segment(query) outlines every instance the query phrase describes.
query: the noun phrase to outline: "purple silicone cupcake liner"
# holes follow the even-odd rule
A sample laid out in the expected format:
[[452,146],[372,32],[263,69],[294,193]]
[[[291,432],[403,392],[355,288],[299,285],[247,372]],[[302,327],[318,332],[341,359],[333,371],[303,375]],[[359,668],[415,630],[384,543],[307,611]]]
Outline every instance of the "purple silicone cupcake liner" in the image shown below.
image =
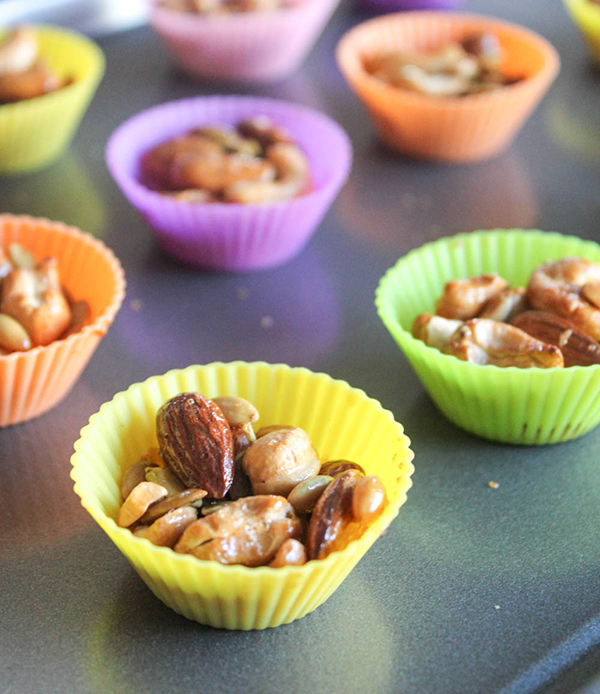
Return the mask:
[[465,0],[354,0],[357,6],[363,8],[379,12],[391,12],[417,10],[454,10],[460,8],[463,4]]
[[[234,96],[211,96],[181,100],[154,107],[131,118],[118,128],[109,139],[106,152],[107,164],[112,175],[130,202],[147,219],[162,249],[174,258],[189,265],[205,269],[246,271],[276,266],[290,259],[301,250],[317,227],[348,175],[353,157],[348,136],[336,122],[317,112],[295,104],[268,99]],[[308,157],[311,167],[312,187],[310,192],[283,203],[259,205],[183,203],[148,189],[139,182],[139,164],[142,154],[158,144],[202,125],[215,124],[236,126],[241,120],[264,114],[286,129]]]

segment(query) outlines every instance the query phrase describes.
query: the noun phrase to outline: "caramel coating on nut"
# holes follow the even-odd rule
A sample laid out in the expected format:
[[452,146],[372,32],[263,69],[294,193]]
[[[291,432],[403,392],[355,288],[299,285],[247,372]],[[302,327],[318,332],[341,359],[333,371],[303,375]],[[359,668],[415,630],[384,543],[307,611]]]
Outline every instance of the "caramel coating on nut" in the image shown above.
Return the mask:
[[289,538],[281,545],[274,558],[268,565],[272,568],[282,568],[286,566],[300,566],[305,564],[308,559],[306,549],[302,543],[295,539]]
[[482,365],[490,364],[502,367],[514,366],[520,368],[536,367],[541,368],[564,367],[563,357],[559,348],[536,339],[527,333],[511,325],[486,319],[473,319],[462,324],[451,339],[446,351],[460,359]]
[[569,320],[595,340],[600,340],[600,307],[592,300],[600,280],[600,265],[584,258],[568,257],[560,260],[542,265],[532,273],[527,290],[527,296],[532,308],[557,314]]
[[348,470],[336,478],[325,490],[318,501],[309,522],[306,540],[306,548],[309,559],[324,559],[331,553],[345,548],[349,542],[360,537],[365,528],[364,524],[356,522],[353,515],[353,502],[354,490],[357,482],[364,477],[355,470]]
[[144,532],[143,537],[158,546],[163,546],[173,548],[178,542],[186,528],[197,519],[197,514],[196,509],[190,506],[183,506],[183,507],[170,510],[152,523]]
[[435,303],[435,314],[445,318],[465,321],[476,317],[491,297],[508,288],[508,282],[504,279],[497,275],[482,275],[478,277],[455,280],[446,283],[443,294]]
[[166,497],[168,491],[163,487],[153,483],[144,481],[139,483],[131,492],[125,500],[119,511],[118,515],[117,524],[121,527],[128,527],[140,519],[153,504]]
[[34,345],[46,345],[60,337],[69,326],[71,319],[71,310],[60,285],[58,273],[58,264],[56,258],[45,258],[34,268],[13,268],[2,281],[1,287],[0,311],[13,317],[23,326],[31,338]]
[[208,516],[194,522],[188,527],[175,547],[175,551],[181,553],[190,553],[200,559],[215,560],[225,564],[239,564],[251,567],[261,566],[270,562],[286,539],[300,537],[302,526],[291,505],[285,498],[273,495],[259,495],[241,499],[231,503]]
[[316,452],[313,448],[309,435],[299,427],[288,429],[279,429],[258,438],[245,452],[242,463],[243,470],[250,479],[254,494],[273,494],[287,496],[294,486],[305,479],[316,475],[321,465]]

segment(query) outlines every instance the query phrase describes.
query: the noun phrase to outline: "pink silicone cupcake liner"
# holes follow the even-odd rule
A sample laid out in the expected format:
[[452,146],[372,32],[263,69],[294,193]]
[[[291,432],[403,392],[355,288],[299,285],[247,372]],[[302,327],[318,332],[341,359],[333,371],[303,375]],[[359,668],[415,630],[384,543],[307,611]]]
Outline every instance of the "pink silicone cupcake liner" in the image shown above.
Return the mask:
[[[204,269],[245,271],[270,267],[283,263],[300,251],[315,230],[347,177],[351,165],[352,153],[348,137],[338,124],[322,114],[295,104],[268,99],[232,96],[210,96],[171,102],[147,110],[129,119],[115,131],[108,142],[106,156],[108,166],[115,180],[131,203],[145,217],[164,251],[181,262]],[[142,154],[156,145],[197,127],[210,124],[237,125],[240,121],[258,115],[265,115],[288,130],[292,137],[308,156],[311,168],[312,190],[288,202],[260,205],[183,203],[149,189],[139,182],[139,162]]]
[[202,16],[163,8],[156,0],[152,0],[150,19],[151,26],[163,41],[174,59],[182,69],[196,77],[238,81],[273,81],[284,78],[296,70],[306,57],[340,0],[300,0],[296,6],[272,12],[251,12],[220,16]]
[[356,5],[362,8],[379,12],[392,12],[412,10],[452,10],[460,8],[463,4],[463,0],[355,0]]

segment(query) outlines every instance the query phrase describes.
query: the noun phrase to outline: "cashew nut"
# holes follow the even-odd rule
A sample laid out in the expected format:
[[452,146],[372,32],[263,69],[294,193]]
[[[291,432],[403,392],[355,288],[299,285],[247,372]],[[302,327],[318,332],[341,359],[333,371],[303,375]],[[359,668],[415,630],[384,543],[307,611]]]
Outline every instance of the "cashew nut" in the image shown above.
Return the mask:
[[426,314],[422,314],[415,319],[412,328],[412,335],[417,339],[419,339],[429,346],[442,351],[447,347],[453,334],[462,325],[462,321],[445,318],[436,315]]
[[260,495],[240,499],[213,513],[192,523],[184,532],[174,549],[180,553],[190,553],[200,559],[211,559],[226,564],[241,564],[247,566],[261,566],[270,562],[286,539],[300,537],[302,525],[291,506],[284,497],[270,495]]
[[18,320],[27,331],[34,345],[46,345],[58,338],[69,326],[71,319],[71,310],[60,286],[58,274],[58,266],[56,258],[46,258],[33,269],[27,268],[15,268],[2,280],[0,310]]
[[552,263],[546,263],[532,273],[527,291],[529,301],[533,308],[552,312],[565,317],[586,333],[596,340],[600,340],[600,306],[598,302],[598,283],[600,283],[600,264],[581,258],[568,257]]
[[144,533],[143,537],[158,546],[174,547],[181,537],[186,528],[197,519],[197,514],[196,509],[191,506],[183,506],[183,507],[171,510],[153,522]]
[[243,458],[242,465],[244,471],[250,480],[254,494],[275,494],[286,496],[293,488],[298,483],[317,474],[321,465],[316,452],[313,448],[309,435],[302,429],[295,427],[291,429],[279,429],[257,439],[246,451]]
[[446,283],[443,294],[435,303],[435,313],[445,318],[461,320],[468,320],[476,317],[490,298],[502,291],[509,288],[509,282],[497,275],[482,275],[478,277],[455,280]]
[[267,565],[272,568],[281,568],[287,566],[300,566],[305,564],[308,560],[306,550],[303,544],[299,541],[290,537],[281,545],[272,561]]
[[480,365],[491,364],[502,367],[515,366],[519,368],[537,367],[541,368],[564,367],[563,355],[557,346],[548,344],[534,338],[527,333],[511,325],[487,319],[473,319],[462,324],[457,330],[445,351],[464,361],[469,361]]
[[262,180],[240,180],[224,188],[224,196],[227,201],[245,204],[255,204],[274,203],[289,200],[300,194],[307,186],[309,182],[309,165],[306,157],[299,147],[293,144],[282,142],[271,145],[266,151],[266,160],[275,167],[275,180],[270,181]]

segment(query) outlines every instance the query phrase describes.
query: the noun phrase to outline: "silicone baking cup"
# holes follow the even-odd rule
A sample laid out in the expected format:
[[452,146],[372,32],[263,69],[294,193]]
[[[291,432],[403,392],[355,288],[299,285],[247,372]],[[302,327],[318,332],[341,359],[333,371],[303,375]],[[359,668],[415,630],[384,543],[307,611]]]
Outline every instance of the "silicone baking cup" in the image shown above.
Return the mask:
[[[117,546],[157,597],[174,610],[188,618],[215,627],[246,630],[273,627],[299,619],[326,601],[370,547],[395,518],[411,484],[413,454],[401,425],[395,422],[391,413],[363,392],[329,376],[279,364],[233,362],[195,366],[173,371],[132,386],[101,407],[82,431],[71,460],[76,493],[81,497],[82,504]],[[309,562],[303,566],[278,569],[229,566],[176,553],[170,549],[156,546],[117,526],[114,520],[121,504],[119,482],[124,471],[156,442],[155,415],[161,404],[178,393],[198,391],[209,397],[232,395],[244,397],[256,405],[260,413],[259,426],[282,423],[300,426],[308,432],[322,460],[345,458],[359,462],[369,474],[379,475],[386,488],[389,502],[382,515],[355,541],[324,559]]]
[[419,10],[455,10],[463,5],[464,0],[355,0],[356,5],[363,8],[379,12],[386,12],[388,13],[400,11]]
[[196,77],[241,82],[269,82],[283,79],[295,71],[305,59],[340,0],[300,0],[295,6],[271,12],[245,12],[219,16],[199,15],[163,8],[156,0],[152,0],[150,19],[151,26],[163,41],[176,63],[186,72]]
[[565,6],[570,15],[578,27],[586,42],[596,62],[600,65],[600,5],[594,3],[589,0],[563,0]]
[[414,319],[422,313],[433,313],[435,300],[443,293],[445,283],[450,280],[475,276],[485,273],[496,273],[508,280],[511,286],[526,286],[531,272],[543,262],[576,255],[600,263],[600,246],[593,242],[549,232],[513,230],[495,230],[462,234],[427,244],[403,257],[383,276],[376,293],[376,304],[379,315],[412,366],[439,410],[457,426],[486,439],[515,444],[549,444],[576,438],[596,427],[600,421],[600,366],[541,369],[502,368],[465,362],[441,352],[412,337],[411,330]]
[[9,104],[0,105],[0,174],[17,174],[39,169],[49,165],[59,158],[69,145],[104,73],[105,60],[102,52],[96,44],[86,37],[66,30],[48,26],[33,26],[38,40],[40,54],[50,67],[62,76],[74,78],[72,83],[54,92],[40,97]]
[[66,396],[87,364],[101,339],[106,333],[122,303],[125,286],[124,274],[119,261],[104,244],[76,228],[42,219],[4,214],[0,216],[0,247],[6,250],[11,243],[19,243],[39,261],[48,256],[57,257],[61,282],[75,299],[89,301],[92,321],[80,331],[68,337],[25,352],[16,352],[0,357],[0,427],[25,421],[42,414],[54,406]]
[[[204,269],[241,271],[261,269],[278,265],[290,259],[301,250],[315,230],[346,179],[351,166],[352,152],[348,137],[339,125],[329,118],[315,111],[287,102],[251,97],[229,96],[210,96],[171,102],[152,108],[133,117],[118,128],[109,140],[106,156],[108,166],[115,180],[132,205],[138,209],[149,223],[162,249],[177,260]],[[313,186],[309,192],[287,202],[260,205],[184,203],[149,189],[139,181],[139,161],[144,153],[160,143],[204,125],[236,125],[241,121],[259,115],[265,115],[286,129],[309,158]]]
[[[350,30],[339,42],[336,55],[342,73],[369,113],[382,140],[393,150],[416,157],[455,162],[468,162],[486,159],[497,155],[509,146],[558,73],[559,59],[557,52],[545,39],[524,28],[488,17],[444,12],[411,12],[388,15],[367,21]],[[502,70],[508,77],[521,78],[519,82],[493,91],[459,97],[435,97],[391,86],[369,74],[364,67],[364,57],[400,49],[408,51],[427,51],[481,32],[497,35],[506,57]]]

